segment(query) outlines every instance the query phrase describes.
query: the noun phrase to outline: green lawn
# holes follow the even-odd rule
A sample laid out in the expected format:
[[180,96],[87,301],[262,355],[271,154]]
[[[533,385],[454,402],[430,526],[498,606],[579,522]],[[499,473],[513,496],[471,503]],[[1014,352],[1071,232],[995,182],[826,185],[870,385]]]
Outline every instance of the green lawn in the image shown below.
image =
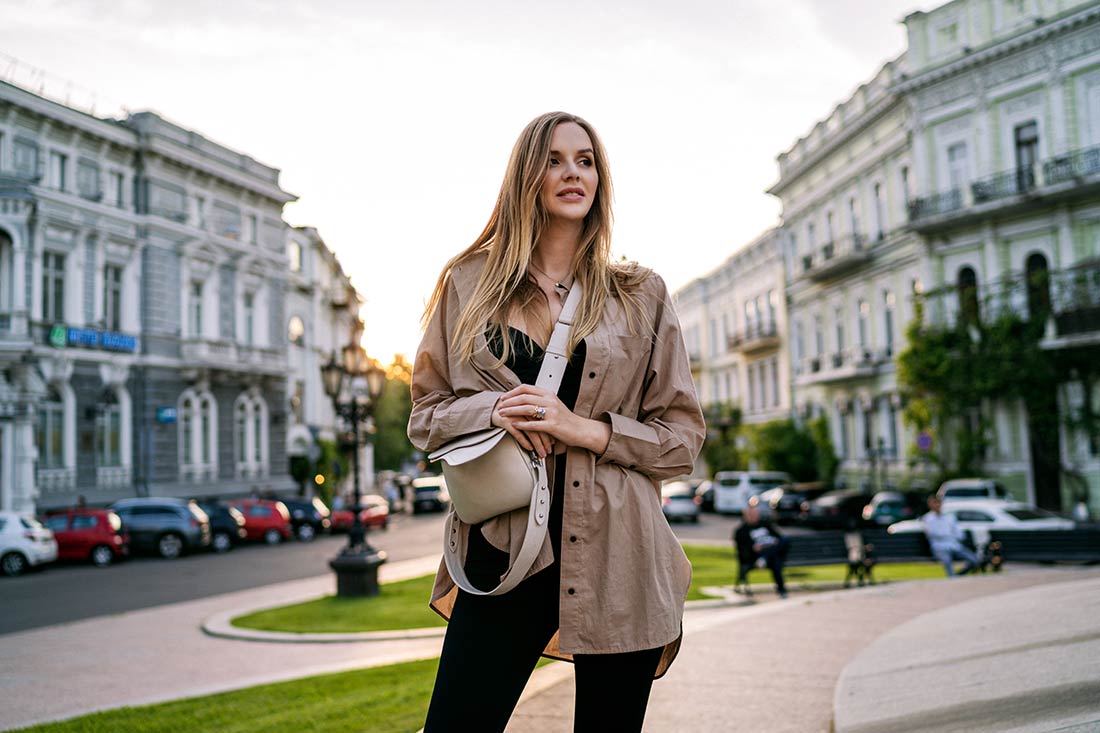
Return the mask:
[[[23,729],[12,733],[193,733],[301,733],[409,733],[419,730],[426,714],[438,664],[438,658],[306,678],[202,697],[191,698],[149,706],[121,708]],[[549,659],[540,659],[538,667],[551,663]]]
[[[693,567],[693,580],[687,600],[699,600],[713,597],[702,592],[701,588],[708,586],[731,585],[735,582],[738,568],[735,556],[730,546],[684,545],[684,549]],[[914,579],[943,578],[945,573],[941,564],[930,562],[886,564],[875,566],[874,575],[876,582]],[[785,569],[784,576],[789,584],[796,584],[800,582],[841,582],[846,574],[846,565],[827,565],[825,566],[797,567]],[[771,582],[770,571],[758,569],[749,574],[749,582]]]
[[431,574],[398,582],[382,584],[380,595],[364,598],[344,598],[328,596],[312,601],[262,611],[233,619],[233,626],[257,630],[301,633],[381,631],[443,626],[446,622],[428,607],[428,603],[435,575]]

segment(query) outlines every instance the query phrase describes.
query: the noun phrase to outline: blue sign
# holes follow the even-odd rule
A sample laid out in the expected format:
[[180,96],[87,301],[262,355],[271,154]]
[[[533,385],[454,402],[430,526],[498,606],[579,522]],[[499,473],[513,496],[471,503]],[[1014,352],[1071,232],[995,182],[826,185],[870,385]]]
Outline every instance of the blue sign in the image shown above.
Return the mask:
[[931,449],[933,441],[932,436],[923,430],[918,436],[917,441],[917,445],[920,450],[926,452]]
[[173,407],[158,407],[156,411],[156,421],[159,423],[172,424],[177,422],[177,408]]
[[51,330],[48,337],[50,344],[56,347],[73,346],[102,349],[112,351],[132,353],[137,350],[137,338],[131,335],[86,328],[68,327],[61,325],[56,325]]

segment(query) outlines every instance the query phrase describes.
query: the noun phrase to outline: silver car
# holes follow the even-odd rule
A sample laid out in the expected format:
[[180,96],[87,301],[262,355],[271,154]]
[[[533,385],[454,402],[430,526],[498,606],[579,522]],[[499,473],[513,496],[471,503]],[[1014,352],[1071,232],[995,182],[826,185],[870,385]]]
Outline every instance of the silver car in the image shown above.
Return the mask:
[[131,547],[137,550],[150,550],[165,558],[177,558],[186,552],[205,549],[211,546],[211,534],[209,517],[195,502],[172,498],[133,498],[118,501],[110,507],[122,521],[124,530],[131,535]]
[[663,485],[661,490],[662,508],[665,517],[670,521],[689,521],[695,523],[699,522],[700,513],[701,497],[696,495],[696,491],[692,485],[684,481],[672,481]]

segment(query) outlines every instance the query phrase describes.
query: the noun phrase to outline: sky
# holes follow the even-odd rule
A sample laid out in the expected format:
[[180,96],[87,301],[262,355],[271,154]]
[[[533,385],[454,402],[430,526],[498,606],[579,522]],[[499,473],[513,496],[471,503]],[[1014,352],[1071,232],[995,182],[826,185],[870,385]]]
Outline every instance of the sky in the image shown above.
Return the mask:
[[147,109],[282,171],[280,185],[301,198],[285,209],[285,219],[294,226],[316,226],[366,299],[364,341],[369,355],[384,362],[417,349],[423,306],[445,261],[470,244],[488,221],[514,140],[529,120],[546,111],[567,110],[593,123],[608,151],[615,192],[614,253],[654,268],[673,290],[706,273],[779,221],[780,203],[764,191],[777,179],[776,157],[905,48],[904,16],[943,4],[916,0],[679,0],[620,0],[544,3],[521,0],[407,1],[339,0],[4,0],[0,16],[0,78],[26,82],[28,67],[45,72],[46,91],[107,116]]

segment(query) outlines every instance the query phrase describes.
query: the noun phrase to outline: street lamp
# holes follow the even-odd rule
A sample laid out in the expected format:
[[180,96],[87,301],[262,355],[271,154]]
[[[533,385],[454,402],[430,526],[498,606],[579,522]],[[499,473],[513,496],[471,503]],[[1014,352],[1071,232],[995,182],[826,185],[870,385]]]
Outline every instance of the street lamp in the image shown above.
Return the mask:
[[[347,597],[375,595],[379,592],[377,569],[386,560],[386,554],[371,547],[368,542],[366,528],[361,519],[361,499],[359,453],[360,443],[360,422],[370,416],[385,384],[385,372],[369,362],[362,347],[354,341],[343,348],[343,363],[338,362],[334,353],[328,363],[321,367],[323,387],[326,394],[332,399],[336,414],[350,422],[353,451],[353,483],[354,489],[353,520],[348,543],[337,557],[330,561],[330,566],[337,574],[337,595]],[[366,393],[362,390],[365,381]]]

